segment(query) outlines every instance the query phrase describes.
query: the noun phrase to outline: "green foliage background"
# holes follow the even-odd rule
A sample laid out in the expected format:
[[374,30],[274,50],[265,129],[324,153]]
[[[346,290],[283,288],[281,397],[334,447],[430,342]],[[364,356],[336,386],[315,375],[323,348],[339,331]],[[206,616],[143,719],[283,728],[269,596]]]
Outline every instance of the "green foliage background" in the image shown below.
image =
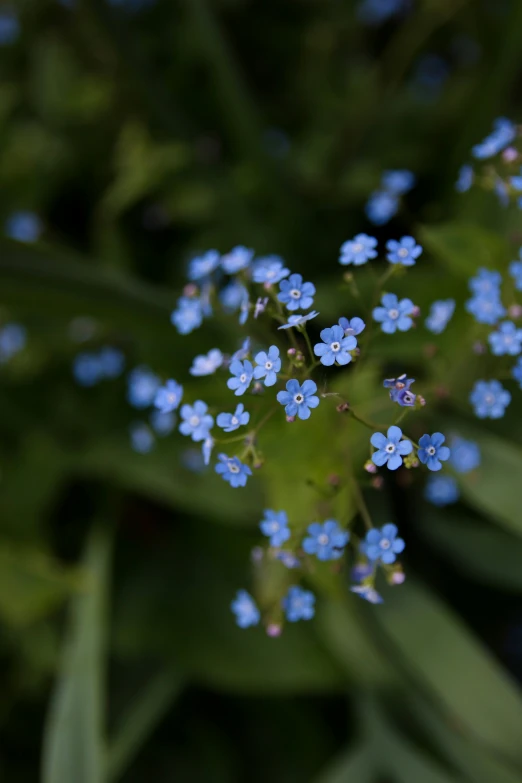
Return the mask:
[[[2,371],[0,390],[0,574],[1,730],[0,770],[5,780],[51,783],[122,783],[182,781],[301,783],[519,783],[522,779],[522,482],[520,394],[508,381],[514,399],[504,420],[491,424],[474,419],[466,399],[475,378],[494,372],[491,357],[472,354],[471,343],[485,335],[463,311],[467,279],[481,264],[504,271],[522,241],[520,211],[501,209],[489,193],[454,194],[457,169],[498,114],[521,118],[522,6],[517,0],[414,0],[407,16],[375,29],[361,27],[350,0],[161,0],[136,15],[98,0],[79,0],[72,10],[53,0],[19,0],[22,34],[17,44],[0,49],[0,220],[16,209],[34,209],[46,224],[42,241],[34,246],[0,240],[0,301],[4,319],[21,320],[29,330],[29,347]],[[304,429],[270,426],[261,446],[286,464],[268,462],[246,491],[232,491],[214,475],[202,477],[184,467],[181,438],[171,435],[146,457],[130,451],[127,425],[137,417],[126,402],[124,379],[86,390],[74,385],[70,364],[79,347],[69,340],[70,319],[86,315],[99,321],[93,344],[113,343],[125,349],[129,367],[143,363],[186,384],[186,395],[228,399],[212,380],[186,380],[191,358],[215,345],[230,352],[237,346],[238,326],[225,318],[182,339],[168,323],[189,256],[196,251],[245,243],[259,254],[278,253],[317,285],[321,327],[356,308],[350,293],[339,285],[338,247],[367,224],[362,208],[385,168],[411,168],[420,180],[397,219],[378,233],[380,240],[412,232],[426,248],[422,260],[395,288],[425,309],[433,299],[455,297],[459,309],[449,329],[434,341],[422,327],[395,339],[381,337],[350,389],[351,399],[385,426],[391,414],[378,382],[386,374],[408,371],[430,403],[416,430],[456,432],[479,441],[484,459],[478,472],[459,478],[463,500],[446,511],[425,504],[420,478],[407,487],[389,477],[382,493],[366,493],[375,521],[397,520],[407,540],[405,585],[386,592],[383,607],[367,606],[318,569],[310,584],[320,597],[316,621],[287,628],[280,640],[237,629],[229,612],[231,596],[252,579],[249,557],[264,506],[284,507],[304,527],[317,502],[306,480],[321,480],[342,462],[347,440],[356,459],[365,459],[368,435],[355,422],[332,442],[327,428],[336,426],[335,412],[323,404]],[[438,96],[415,85],[419,57],[433,52],[447,59],[451,73]],[[478,47],[475,61],[461,56],[469,39]],[[358,277],[367,298],[371,283],[365,268]],[[356,514],[352,496],[344,493],[345,515]],[[439,352],[431,359],[426,343],[436,342]]]

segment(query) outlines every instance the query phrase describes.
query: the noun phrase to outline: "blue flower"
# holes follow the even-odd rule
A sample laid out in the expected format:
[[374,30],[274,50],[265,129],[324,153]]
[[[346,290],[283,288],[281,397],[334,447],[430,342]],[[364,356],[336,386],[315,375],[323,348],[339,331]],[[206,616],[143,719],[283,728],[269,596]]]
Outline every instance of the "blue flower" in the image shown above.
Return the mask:
[[172,412],[163,413],[159,410],[155,410],[150,413],[149,420],[151,425],[155,433],[161,437],[164,437],[170,434],[174,429],[176,422],[176,415]]
[[250,308],[250,302],[248,296],[243,299],[240,308],[240,312],[239,321],[240,325],[244,325],[248,319]]
[[472,391],[470,395],[470,402],[474,407],[476,416],[481,419],[486,418],[497,419],[504,416],[505,409],[509,404],[511,400],[511,394],[503,388],[500,382],[496,380],[488,381],[480,380],[475,383]]
[[315,293],[315,286],[309,282],[303,283],[303,277],[299,274],[293,274],[286,280],[281,280],[279,284],[280,292],[278,295],[278,300],[285,304],[288,310],[308,309],[313,303],[313,296]]
[[78,384],[85,387],[92,387],[101,380],[102,374],[100,363],[97,355],[86,353],[82,353],[77,355],[73,361],[73,376]]
[[244,404],[238,404],[234,413],[233,414],[227,413],[220,413],[217,417],[216,421],[218,426],[228,433],[234,431],[240,427],[245,425],[249,422],[250,414],[244,411]]
[[494,185],[494,192],[497,197],[499,202],[501,206],[505,208],[509,206],[510,198],[508,189],[506,184],[500,177],[496,177]]
[[0,46],[8,45],[15,42],[14,41],[18,38],[20,30],[20,26],[17,15],[15,13],[13,9],[5,9],[0,12]]
[[324,329],[320,332],[320,336],[323,342],[315,344],[314,349],[314,354],[320,358],[320,362],[325,366],[331,366],[335,363],[342,365],[348,365],[352,360],[351,352],[357,347],[357,339],[352,335],[346,336],[343,328],[337,324],[332,327]]
[[248,336],[243,342],[238,350],[232,355],[230,359],[230,363],[243,360],[247,357],[250,351],[250,344],[251,340]]
[[298,314],[293,314],[288,317],[288,322],[277,328],[281,329],[286,329],[294,327],[298,327],[320,314],[316,311],[312,311],[306,315]]
[[25,327],[16,323],[7,323],[4,327],[0,329],[0,363],[5,363],[25,347],[27,337]]
[[307,528],[308,537],[304,539],[302,546],[304,551],[310,555],[315,555],[319,560],[324,561],[338,559],[342,556],[344,548],[348,542],[350,537],[349,532],[340,529],[336,520],[327,520],[323,524],[317,523],[313,523]]
[[269,509],[264,511],[264,517],[260,524],[261,533],[270,538],[270,545],[273,547],[279,547],[287,541],[291,537],[291,532],[288,526],[287,516],[285,511],[276,511]]
[[184,335],[189,333],[200,326],[203,320],[203,315],[201,303],[199,299],[190,297],[181,297],[178,300],[176,309],[171,313],[171,322],[176,328],[179,333]]
[[442,467],[442,461],[448,460],[450,456],[450,449],[446,446],[441,445],[445,442],[445,437],[441,432],[437,432],[432,435],[424,434],[419,441],[418,457],[422,464],[426,464],[429,470],[434,471],[439,471]]
[[143,454],[149,453],[153,449],[155,442],[153,434],[148,426],[142,422],[133,422],[129,428],[129,432],[132,449],[138,453]]
[[252,596],[246,590],[238,590],[235,598],[231,604],[231,611],[235,614],[237,625],[241,628],[245,628],[257,625],[260,620],[260,613]]
[[454,437],[451,442],[451,452],[450,463],[457,472],[463,474],[471,471],[478,467],[481,461],[481,455],[479,445],[473,441],[469,441],[459,437]]
[[290,274],[290,270],[285,268],[283,260],[278,256],[274,255],[270,255],[257,260],[253,266],[252,275],[253,281],[257,283],[269,284],[275,284],[279,282]]
[[198,442],[206,439],[214,423],[213,417],[207,413],[208,407],[203,401],[199,400],[192,405],[185,404],[181,407],[180,411],[182,422],[179,427],[180,433],[186,436],[190,435],[193,441]]
[[220,260],[220,255],[218,251],[214,250],[209,250],[202,255],[195,257],[190,261],[188,271],[188,279],[192,281],[196,281],[209,276],[219,266]]
[[309,620],[315,615],[315,596],[310,592],[298,586],[291,586],[288,591],[286,596],[282,600],[282,606],[286,613],[286,617],[289,622],[295,622],[301,620]]
[[486,159],[492,157],[500,152],[506,147],[515,139],[517,134],[516,125],[506,118],[501,117],[494,120],[494,130],[480,144],[476,145],[472,148],[472,153],[475,158],[480,159]]
[[268,354],[265,352],[259,352],[255,357],[255,361],[257,365],[254,370],[254,378],[259,379],[264,378],[264,385],[268,387],[273,386],[277,380],[277,374],[281,368],[281,360],[279,354],[279,350],[274,344],[268,349]]
[[222,256],[221,259],[221,266],[225,273],[230,274],[234,274],[249,266],[254,256],[254,251],[243,246],[237,246],[228,253]]
[[[522,260],[518,261],[514,261],[510,264],[509,268],[509,272],[515,282],[515,287],[517,291],[522,291]],[[519,254],[522,258],[522,247]]]
[[415,379],[408,379],[405,373],[397,378],[383,380],[383,386],[389,390],[391,400],[398,403],[402,407],[412,407],[415,405],[416,395],[410,390],[411,384],[415,382]]
[[413,314],[415,307],[412,301],[406,298],[399,301],[395,294],[383,294],[381,301],[382,306],[374,308],[373,313],[373,319],[381,324],[381,330],[387,334],[393,334],[397,329],[400,331],[407,331],[413,325],[413,321],[410,316]]
[[502,282],[502,278],[499,272],[482,268],[478,268],[476,276],[469,279],[468,284],[470,291],[477,296],[492,296],[500,293],[500,286]]
[[240,396],[244,394],[248,388],[253,377],[254,371],[253,365],[250,361],[246,360],[244,362],[238,361],[231,362],[229,369],[232,376],[227,382],[228,389],[234,390],[236,396]]
[[280,561],[286,568],[291,569],[297,568],[300,566],[300,562],[298,558],[292,553],[287,551],[278,551],[275,555],[276,559]]
[[381,433],[374,433],[370,440],[371,444],[378,450],[373,453],[371,458],[374,464],[380,467],[387,464],[388,469],[395,470],[401,466],[403,461],[402,457],[411,453],[413,449],[413,443],[409,440],[402,440],[402,430],[398,427],[394,425],[387,430],[387,436]]
[[241,462],[238,457],[228,457],[226,454],[222,453],[217,456],[219,461],[215,467],[215,471],[234,488],[246,486],[247,478],[253,474],[249,466]]
[[374,587],[367,585],[359,585],[350,587],[350,591],[358,595],[363,599],[373,604],[379,604],[383,603],[383,600]]
[[192,366],[189,371],[191,375],[200,377],[215,373],[223,363],[224,358],[222,352],[218,349],[211,349],[207,355],[199,355],[194,358]]
[[510,183],[515,190],[517,191],[521,191],[522,189],[522,167],[520,170],[520,174],[516,176],[511,176],[510,179]]
[[240,309],[249,298],[248,295],[248,291],[244,285],[235,280],[221,290],[219,294],[219,298],[225,312],[233,313]]
[[297,379],[290,379],[286,385],[286,391],[280,391],[277,395],[277,399],[280,404],[285,406],[285,412],[287,416],[292,417],[298,416],[301,420],[305,420],[309,418],[311,414],[310,408],[316,408],[319,404],[319,398],[314,394],[317,390],[317,386],[315,382],[311,380],[305,380],[301,386]]
[[388,170],[383,172],[382,179],[382,187],[388,192],[394,195],[399,196],[406,194],[408,192],[414,187],[416,179],[415,175],[411,171],[403,169],[405,170]]
[[506,315],[506,311],[501,302],[498,293],[493,293],[486,296],[475,296],[465,302],[465,307],[466,311],[473,315],[476,321],[483,324],[494,325],[502,317]]
[[383,191],[375,191],[370,197],[366,205],[365,210],[366,215],[371,222],[375,225],[384,225],[397,213],[399,204],[398,198],[393,194]]
[[465,164],[459,169],[458,176],[457,180],[455,184],[455,188],[459,193],[463,193],[468,191],[471,187],[473,183],[474,179],[474,173],[473,168],[469,165]]
[[416,243],[413,237],[409,236],[403,236],[400,241],[394,240],[389,240],[386,245],[388,251],[387,258],[390,263],[395,264],[401,264],[404,266],[411,266],[415,265],[416,259],[420,256],[423,251],[422,247]]
[[357,12],[359,17],[363,23],[374,25],[381,24],[391,17],[402,12],[407,8],[409,0],[361,0],[358,6]]
[[454,503],[459,499],[460,494],[457,483],[452,476],[440,475],[434,475],[429,477],[424,490],[424,496],[426,500],[436,506],[441,507]]
[[438,300],[432,303],[430,308],[430,312],[424,323],[425,327],[434,334],[439,334],[443,332],[452,317],[455,310],[456,302],[452,299],[446,300]]
[[358,317],[354,317],[350,319],[345,317],[341,317],[338,322],[344,332],[345,336],[356,336],[360,334],[365,328],[366,324],[362,319]]
[[[43,229],[41,220],[37,215],[31,212],[22,211],[11,214],[7,219],[5,225],[5,229],[7,236],[20,242],[33,243],[39,239]],[[0,40],[1,38],[1,16],[0,18]]]
[[374,572],[374,565],[366,562],[359,562],[354,565],[351,571],[351,577],[354,581],[361,582],[371,576]]
[[341,253],[339,263],[343,265],[348,265],[352,264],[358,266],[365,264],[370,260],[377,257],[377,252],[375,249],[377,245],[377,239],[360,232],[353,240],[344,242],[340,249]]
[[268,297],[258,297],[254,306],[254,319],[257,319],[259,315],[265,311],[269,301]]
[[132,406],[139,409],[147,407],[153,403],[157,391],[160,385],[160,380],[148,367],[140,366],[131,371],[128,378],[127,400]]
[[154,406],[162,412],[160,413],[168,413],[176,409],[179,405],[183,396],[183,387],[173,379],[168,379],[165,384],[157,390],[154,400]]
[[363,552],[372,561],[380,560],[384,565],[390,565],[395,562],[397,554],[401,554],[405,547],[404,539],[397,537],[398,529],[395,524],[390,523],[383,526],[381,529],[375,528],[367,532],[364,543]]
[[519,354],[522,349],[522,329],[518,329],[512,321],[505,321],[499,325],[497,331],[491,333],[488,337],[488,341],[490,345],[492,353],[497,356],[506,355],[514,356]]
[[516,363],[512,369],[512,375],[515,380],[519,383],[519,386],[522,390],[522,357],[519,357]]
[[214,440],[210,435],[202,442],[202,454],[204,465],[207,466],[209,465],[213,448],[215,444]]
[[99,354],[99,362],[101,371],[104,377],[109,378],[115,378],[120,376],[125,366],[125,355],[118,349],[113,347],[107,346],[102,348]]

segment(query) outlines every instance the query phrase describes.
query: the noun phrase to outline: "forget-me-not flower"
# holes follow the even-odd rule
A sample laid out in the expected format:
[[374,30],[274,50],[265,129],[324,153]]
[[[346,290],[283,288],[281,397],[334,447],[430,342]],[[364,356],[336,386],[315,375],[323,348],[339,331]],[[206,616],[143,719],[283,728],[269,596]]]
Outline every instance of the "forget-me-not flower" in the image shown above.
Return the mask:
[[132,449],[138,453],[143,454],[149,453],[153,449],[155,442],[153,434],[148,426],[142,422],[133,422],[129,427],[129,432]]
[[258,353],[254,358],[257,365],[254,370],[254,379],[264,379],[264,385],[268,387],[273,386],[277,380],[277,374],[281,369],[281,361],[278,347],[273,345],[269,348],[268,353],[263,351]]
[[316,311],[312,311],[306,315],[298,314],[293,314],[288,317],[287,323],[282,325],[277,328],[282,329],[286,329],[294,327],[298,327],[320,314]]
[[372,604],[378,604],[383,603],[383,600],[379,593],[370,585],[356,585],[350,587],[350,591]]
[[472,315],[478,323],[493,325],[502,317],[506,315],[506,311],[500,300],[500,296],[497,291],[487,295],[477,295],[466,301],[465,306],[466,311]]
[[198,355],[193,359],[193,363],[189,371],[191,375],[199,377],[202,376],[206,376],[215,373],[223,363],[224,358],[222,353],[218,348],[212,349],[205,355]]
[[182,296],[178,299],[177,306],[175,310],[171,313],[171,322],[176,328],[179,333],[183,335],[188,334],[201,325],[203,320],[203,314],[201,302],[198,298]]
[[441,507],[457,502],[460,495],[457,483],[452,476],[440,475],[433,475],[429,477],[424,489],[424,496],[426,500],[436,506]]
[[450,456],[450,449],[446,446],[442,445],[445,440],[445,436],[441,432],[437,432],[431,435],[425,434],[419,439],[418,459],[427,466],[430,471],[439,471],[442,467],[442,461],[448,460]]
[[359,317],[354,317],[350,319],[345,317],[341,317],[338,322],[339,326],[343,329],[345,336],[356,336],[360,334],[364,330],[366,325],[364,321]]
[[191,436],[193,441],[198,442],[206,439],[214,423],[213,417],[207,413],[208,407],[203,401],[197,400],[193,405],[185,404],[181,407],[180,411],[182,422],[179,427],[180,433],[186,436]]
[[42,221],[35,213],[27,211],[19,211],[11,214],[7,219],[5,223],[5,233],[11,238],[20,242],[33,243],[39,239],[43,229]]
[[249,422],[250,414],[244,410],[244,405],[241,403],[236,406],[236,410],[233,414],[227,413],[220,413],[217,417],[216,422],[218,426],[228,433],[237,430],[240,426],[244,426]]
[[273,255],[260,258],[254,263],[252,270],[252,278],[254,282],[269,285],[278,283],[290,274],[290,270],[284,266],[284,261],[279,256]]
[[500,152],[512,142],[516,137],[516,125],[507,118],[501,117],[494,120],[494,129],[482,142],[472,147],[472,155],[478,159],[486,159],[492,157]]
[[248,477],[252,475],[252,471],[250,467],[240,461],[238,457],[230,457],[223,453],[218,455],[219,462],[215,465],[215,471],[227,482],[234,488],[246,486]]
[[320,362],[325,366],[331,366],[335,363],[342,365],[346,365],[352,361],[352,357],[350,353],[357,347],[357,339],[352,335],[345,336],[344,329],[338,325],[334,325],[333,327],[324,329],[320,332],[320,336],[323,342],[315,344],[314,349],[314,354],[320,358]]
[[107,378],[116,378],[120,376],[124,369],[125,365],[125,355],[118,349],[111,346],[105,346],[100,351],[98,357],[102,375]]
[[422,254],[423,250],[421,246],[416,243],[414,238],[410,236],[403,236],[400,241],[394,240],[389,240],[386,245],[388,251],[387,256],[388,261],[393,264],[401,264],[404,266],[413,266],[417,258]]
[[288,519],[285,511],[276,511],[268,509],[264,511],[264,517],[260,524],[261,532],[270,539],[270,545],[273,547],[279,547],[287,541],[291,537],[291,532],[288,526]]
[[128,380],[127,398],[129,403],[134,407],[139,409],[147,407],[153,403],[157,390],[161,384],[159,378],[147,366],[141,366],[134,369],[129,373]]
[[496,271],[487,269],[482,267],[478,269],[476,275],[469,279],[468,284],[470,291],[477,296],[491,296],[499,293],[502,280],[501,274]]
[[516,363],[512,369],[511,373],[514,379],[518,382],[521,389],[522,389],[522,357],[519,357]]
[[237,591],[236,595],[231,604],[231,609],[236,617],[236,624],[241,628],[245,628],[257,625],[260,619],[260,613],[252,596],[246,591],[242,589]]
[[98,383],[102,377],[101,367],[99,361],[98,356],[88,353],[80,353],[73,359],[73,376],[78,384],[85,387],[91,387]]
[[168,413],[178,408],[183,396],[183,386],[172,379],[166,381],[165,385],[159,388],[156,393],[154,399],[154,406],[162,413]]
[[176,415],[172,412],[168,412],[164,413],[159,410],[155,410],[150,413],[149,419],[151,426],[155,433],[161,437],[164,437],[170,434],[174,429],[176,422]]
[[[518,260],[512,262],[509,267],[509,272],[515,283],[515,287],[517,291],[522,291],[522,260]],[[522,247],[519,252],[522,259]]]
[[365,206],[365,213],[369,220],[375,225],[384,225],[397,213],[399,205],[399,201],[397,196],[384,190],[378,190],[372,193]]
[[389,523],[384,525],[381,529],[375,528],[368,531],[365,538],[363,550],[369,560],[374,561],[380,560],[383,564],[388,565],[394,563],[396,559],[396,555],[401,553],[405,547],[405,543],[403,539],[398,536],[398,529],[395,524]]
[[486,418],[497,419],[503,417],[505,412],[505,408],[509,405],[511,398],[510,392],[505,389],[498,380],[484,381],[486,380],[477,380],[470,395],[470,402],[474,406],[475,414],[478,418]]
[[27,334],[25,327],[20,324],[12,322],[4,325],[0,330],[0,363],[5,363],[19,352],[26,346]]
[[290,379],[286,385],[286,391],[280,391],[277,395],[277,399],[280,404],[285,406],[285,412],[287,416],[292,417],[297,415],[300,419],[305,420],[309,418],[311,414],[310,409],[316,408],[319,404],[319,399],[315,394],[317,390],[317,386],[315,382],[309,379],[305,380],[302,385],[295,379]]
[[219,299],[224,310],[228,313],[233,313],[240,309],[244,302],[249,300],[248,291],[244,285],[237,280],[233,280],[219,292]]
[[406,194],[408,192],[414,187],[416,179],[415,175],[411,171],[404,169],[400,170],[387,170],[383,172],[381,183],[383,188],[388,192],[398,196]]
[[209,276],[212,272],[216,270],[220,263],[220,253],[216,250],[209,250],[202,255],[195,257],[190,261],[187,275],[189,280],[196,281]]
[[398,427],[393,425],[388,428],[386,437],[383,433],[374,433],[370,440],[371,444],[378,450],[373,453],[371,458],[374,464],[380,467],[387,464],[388,469],[393,470],[398,469],[402,465],[403,457],[411,453],[413,449],[413,443],[409,440],[402,440],[402,430]]
[[243,246],[237,246],[228,253],[221,257],[221,266],[224,272],[228,274],[234,274],[249,266],[254,256],[254,251]]
[[307,530],[308,535],[303,541],[302,545],[303,549],[307,554],[316,556],[319,560],[324,561],[338,559],[342,556],[344,548],[349,541],[350,535],[348,531],[341,530],[336,520],[326,520],[323,524],[317,523],[312,523]]
[[248,388],[253,378],[254,370],[252,363],[248,360],[236,361],[231,362],[229,369],[232,376],[227,382],[228,389],[234,390],[235,396],[240,396],[244,394]]
[[389,293],[382,296],[381,302],[381,306],[374,308],[373,313],[373,319],[381,324],[381,330],[387,334],[393,334],[397,329],[400,331],[407,331],[414,324],[411,316],[414,312],[415,306],[411,300],[406,298],[399,301],[398,297],[394,294]]
[[368,261],[377,257],[377,253],[376,248],[378,240],[364,233],[359,233],[351,240],[344,242],[340,249],[339,263],[342,265],[352,265],[359,266],[364,264]]
[[480,465],[481,458],[481,454],[479,446],[476,442],[467,440],[460,437],[454,437],[451,441],[451,450],[450,463],[455,470],[459,473],[465,474],[473,470]]
[[396,378],[388,379],[384,379],[383,386],[389,390],[390,398],[393,402],[397,402],[402,407],[414,407],[416,399],[416,394],[412,392],[410,388],[415,379],[407,378],[406,373]]
[[497,356],[506,355],[514,356],[519,354],[522,349],[522,329],[517,328],[513,322],[509,321],[505,321],[498,326],[497,330],[489,334],[488,339],[492,353]]
[[288,310],[308,309],[313,303],[313,297],[315,293],[315,286],[309,282],[303,282],[303,277],[299,274],[293,274],[287,279],[281,280],[279,284],[280,292],[278,295],[278,300],[285,304]]
[[472,166],[464,163],[459,170],[457,180],[455,184],[455,188],[459,193],[463,193],[468,191],[471,187],[473,183],[474,179],[474,172]]
[[452,317],[455,310],[456,302],[452,299],[440,300],[435,301],[431,304],[429,314],[424,323],[425,327],[434,334],[439,334],[443,332]]
[[311,620],[315,613],[315,596],[310,592],[298,586],[291,586],[288,591],[286,596],[282,600],[282,606],[285,611],[288,622],[295,622],[301,620]]

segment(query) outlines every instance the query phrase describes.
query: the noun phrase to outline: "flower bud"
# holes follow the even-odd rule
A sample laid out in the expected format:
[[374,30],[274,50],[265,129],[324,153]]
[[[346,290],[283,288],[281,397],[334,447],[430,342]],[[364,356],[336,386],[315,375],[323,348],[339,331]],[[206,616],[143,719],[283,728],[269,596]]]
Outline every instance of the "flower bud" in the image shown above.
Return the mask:
[[477,340],[473,345],[473,352],[477,355],[482,355],[486,353],[486,346],[482,342]]
[[508,309],[508,313],[511,318],[518,319],[518,318],[522,317],[522,306],[521,306],[517,304],[513,304],[515,305],[511,305]]
[[350,407],[349,403],[345,402],[342,403],[340,403],[336,408],[337,412],[341,413],[345,413],[349,411]]
[[286,420],[288,423],[292,423],[295,422],[295,416],[286,416]]
[[328,484],[333,487],[335,487],[339,486],[340,480],[340,478],[338,474],[331,474],[328,478]]
[[275,623],[271,623],[267,626],[266,631],[267,635],[272,638],[275,638],[280,636],[282,632],[282,628],[281,625]]
[[292,357],[290,356],[295,356],[297,352],[296,348],[295,348],[292,347],[287,350],[287,356]]
[[384,480],[382,476],[376,476],[376,477],[372,479],[371,483],[372,487],[378,490],[382,489],[384,485]]
[[197,296],[198,292],[198,290],[197,286],[193,283],[187,283],[189,284],[185,285],[182,292],[185,297],[193,297]]
[[502,157],[504,162],[509,163],[514,162],[518,157],[518,151],[513,147],[508,147],[502,152]]
[[412,318],[416,318],[420,316],[421,312],[421,311],[420,307],[416,306],[414,306],[414,307],[411,314]]
[[364,468],[368,473],[373,474],[377,473],[377,466],[370,460],[369,460],[364,464]]
[[406,578],[405,574],[400,570],[397,570],[392,574],[391,579],[391,583],[394,585],[398,585],[403,584]]

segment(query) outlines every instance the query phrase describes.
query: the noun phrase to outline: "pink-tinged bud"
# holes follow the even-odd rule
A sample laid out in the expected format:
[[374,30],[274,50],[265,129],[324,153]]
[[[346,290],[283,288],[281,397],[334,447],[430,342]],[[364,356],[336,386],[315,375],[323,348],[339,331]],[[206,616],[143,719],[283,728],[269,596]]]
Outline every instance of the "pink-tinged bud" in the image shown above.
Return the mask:
[[252,393],[257,394],[262,394],[264,390],[263,385],[259,382],[255,382],[252,388]]
[[364,468],[368,473],[372,474],[376,474],[377,472],[377,466],[370,460],[369,460],[364,464]]
[[197,296],[198,292],[198,287],[193,283],[189,283],[183,287],[183,295],[186,297],[193,297]]
[[252,562],[257,564],[261,562],[263,558],[263,551],[262,547],[258,546],[256,546],[251,550],[250,557]]
[[351,355],[355,357],[360,355],[360,349],[357,347],[351,351]]
[[420,395],[417,395],[416,400],[417,403],[422,407],[426,406],[426,401],[424,397]]
[[295,422],[295,416],[286,416],[286,420],[288,423],[292,423]]
[[296,357],[296,361],[299,362],[303,362],[304,360],[304,356],[302,352],[298,351]]
[[511,318],[517,319],[522,317],[522,306],[521,306],[517,304],[513,304],[515,305],[511,305],[508,309],[508,313]]
[[398,585],[403,584],[406,578],[405,574],[401,571],[395,571],[391,577],[391,581],[393,585]]
[[373,488],[380,490],[384,485],[384,479],[380,476],[376,476],[376,477],[372,479],[371,483]]
[[267,635],[272,638],[275,638],[280,636],[282,632],[282,627],[278,624],[272,623],[267,626],[266,631]]
[[513,162],[518,159],[519,154],[517,150],[513,147],[508,147],[503,151],[502,156],[504,162],[509,163]]
[[340,480],[340,478],[338,474],[331,474],[328,478],[328,484],[334,487],[335,487],[339,486]]
[[265,282],[263,285],[263,286],[266,291],[270,291],[272,287],[273,284],[269,282]]
[[260,469],[263,465],[263,461],[261,460],[259,460],[253,463],[253,468],[256,469]]
[[477,355],[482,355],[486,353],[486,346],[482,342],[477,340],[473,345],[473,352]]
[[415,318],[419,317],[421,313],[420,307],[416,306],[415,305],[411,314],[412,317]]
[[296,348],[292,348],[294,347],[287,349],[287,354],[290,358],[290,356],[295,356],[297,352]]

